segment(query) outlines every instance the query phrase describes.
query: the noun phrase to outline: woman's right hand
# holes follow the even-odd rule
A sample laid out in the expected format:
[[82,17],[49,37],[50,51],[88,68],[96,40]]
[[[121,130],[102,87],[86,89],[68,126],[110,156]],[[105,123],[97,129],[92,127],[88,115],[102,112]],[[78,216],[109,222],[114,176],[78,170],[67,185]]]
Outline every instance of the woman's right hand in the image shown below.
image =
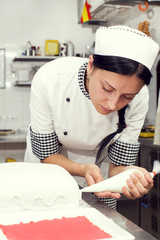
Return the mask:
[[[97,165],[93,164],[88,164],[84,165],[84,176],[86,179],[88,186],[95,184],[104,180],[101,174],[101,170],[100,169]],[[107,197],[112,198],[119,198],[122,196],[118,193],[104,192],[99,192],[94,194],[98,197],[105,198]]]
[[99,182],[103,181],[103,177],[102,177],[100,169],[97,165],[93,164],[85,164],[84,167],[84,176],[86,179],[88,185],[92,185]]

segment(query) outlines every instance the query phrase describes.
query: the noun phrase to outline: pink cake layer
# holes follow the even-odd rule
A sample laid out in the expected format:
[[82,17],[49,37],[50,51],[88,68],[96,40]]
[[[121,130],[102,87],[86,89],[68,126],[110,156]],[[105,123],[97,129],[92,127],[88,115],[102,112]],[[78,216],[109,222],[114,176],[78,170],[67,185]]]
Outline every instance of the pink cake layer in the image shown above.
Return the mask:
[[79,216],[77,217],[66,218],[64,216],[62,219],[44,220],[36,222],[22,223],[10,225],[0,225],[0,227],[7,238],[9,240],[45,240],[76,240],[90,240],[112,238],[111,234],[106,233],[98,227],[94,225],[84,216]]

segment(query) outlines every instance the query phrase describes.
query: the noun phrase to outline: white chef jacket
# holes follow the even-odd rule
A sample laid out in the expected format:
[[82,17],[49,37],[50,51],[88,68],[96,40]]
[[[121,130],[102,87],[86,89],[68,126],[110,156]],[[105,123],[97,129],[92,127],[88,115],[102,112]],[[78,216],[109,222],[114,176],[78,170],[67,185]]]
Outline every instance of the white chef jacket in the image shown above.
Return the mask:
[[[52,154],[60,152],[70,159],[80,163],[95,163],[96,153],[97,155],[98,145],[102,139],[117,129],[118,117],[117,111],[106,115],[98,113],[91,101],[90,97],[85,88],[84,79],[88,59],[75,57],[64,57],[50,62],[44,65],[36,74],[32,82],[30,106],[31,116],[31,123],[30,130],[27,137],[27,148],[25,157],[25,161],[33,162],[37,162]],[[139,147],[138,138],[143,125],[148,106],[149,95],[147,86],[144,86],[141,90],[128,105],[125,115],[125,121],[127,126],[122,133],[116,135],[112,141],[109,148],[109,152],[104,163],[102,164],[101,169],[104,178],[107,178],[108,172],[108,162],[107,158],[116,165],[129,165],[135,163]],[[78,182],[83,187],[85,183],[85,179],[81,177],[75,177]],[[49,138],[52,137],[52,141],[45,140]]]

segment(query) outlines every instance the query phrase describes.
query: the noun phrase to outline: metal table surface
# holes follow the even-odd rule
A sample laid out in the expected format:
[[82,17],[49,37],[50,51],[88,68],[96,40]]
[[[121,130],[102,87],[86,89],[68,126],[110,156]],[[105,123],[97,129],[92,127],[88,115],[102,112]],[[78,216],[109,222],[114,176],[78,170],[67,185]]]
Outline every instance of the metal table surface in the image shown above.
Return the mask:
[[107,217],[112,219],[115,223],[125,230],[132,234],[135,238],[137,240],[156,240],[156,238],[151,235],[135,224],[120,214],[115,210],[114,210],[109,207],[108,207],[102,202],[95,197],[94,194],[88,193],[83,193],[82,195],[82,199],[88,204],[96,209]]
[[24,142],[25,144],[26,140],[26,134],[22,133],[14,133],[16,134],[12,134],[4,135],[5,136],[1,135],[0,138],[0,143],[20,143]]

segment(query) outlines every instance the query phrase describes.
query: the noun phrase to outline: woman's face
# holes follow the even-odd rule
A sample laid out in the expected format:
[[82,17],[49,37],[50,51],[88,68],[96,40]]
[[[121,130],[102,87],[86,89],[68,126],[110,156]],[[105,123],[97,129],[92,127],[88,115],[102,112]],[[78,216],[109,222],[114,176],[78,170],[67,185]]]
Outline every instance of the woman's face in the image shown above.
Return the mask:
[[114,111],[120,110],[122,108],[130,102],[138,93],[143,86],[144,82],[135,76],[128,76],[122,75],[108,71],[99,69],[93,67],[93,56],[90,56],[87,68],[87,75],[88,77],[86,81],[86,87],[88,92],[89,92],[91,100],[97,111],[101,114],[106,115]]

